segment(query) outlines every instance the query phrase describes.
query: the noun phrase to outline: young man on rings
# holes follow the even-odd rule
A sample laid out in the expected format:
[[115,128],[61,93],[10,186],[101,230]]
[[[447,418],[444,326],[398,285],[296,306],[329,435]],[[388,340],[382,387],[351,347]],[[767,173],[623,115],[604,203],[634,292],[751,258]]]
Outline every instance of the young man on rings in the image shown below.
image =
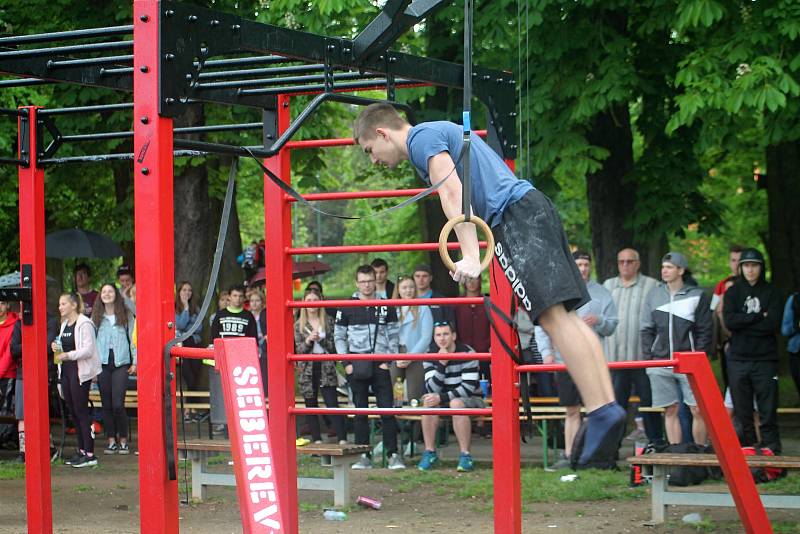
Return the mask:
[[[625,411],[616,403],[606,362],[598,337],[573,311],[590,299],[585,285],[572,258],[560,218],[551,201],[527,181],[517,179],[499,156],[480,138],[473,136],[470,153],[471,173],[471,207],[492,228],[496,241],[495,254],[507,277],[514,287],[521,304],[535,322],[541,325],[561,351],[570,373],[580,392],[588,413],[585,429],[576,440],[573,455],[577,469],[591,467],[597,462],[604,463],[615,454],[619,436],[624,426]],[[354,123],[354,138],[374,163],[394,168],[404,160],[409,160],[425,182],[434,184],[444,181],[438,191],[444,213],[449,218],[459,215],[462,209],[462,163],[458,163],[463,138],[461,126],[445,121],[427,122],[412,127],[390,104],[378,103],[365,108]],[[479,247],[474,224],[462,224],[455,227],[463,256],[451,275],[455,281],[480,276]]]

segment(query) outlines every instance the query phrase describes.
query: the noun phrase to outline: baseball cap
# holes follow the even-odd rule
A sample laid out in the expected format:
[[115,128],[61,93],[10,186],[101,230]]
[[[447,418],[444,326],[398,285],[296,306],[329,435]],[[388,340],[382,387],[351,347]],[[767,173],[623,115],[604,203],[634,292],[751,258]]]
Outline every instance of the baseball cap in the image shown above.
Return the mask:
[[688,261],[684,255],[678,252],[668,252],[662,259],[662,263],[667,262],[672,264],[679,268],[688,269]]
[[414,268],[414,272],[425,272],[432,275],[433,274],[430,265],[426,264],[419,264]]
[[127,264],[123,264],[118,268],[116,273],[117,277],[121,276],[122,275],[133,275],[133,271],[131,267]]

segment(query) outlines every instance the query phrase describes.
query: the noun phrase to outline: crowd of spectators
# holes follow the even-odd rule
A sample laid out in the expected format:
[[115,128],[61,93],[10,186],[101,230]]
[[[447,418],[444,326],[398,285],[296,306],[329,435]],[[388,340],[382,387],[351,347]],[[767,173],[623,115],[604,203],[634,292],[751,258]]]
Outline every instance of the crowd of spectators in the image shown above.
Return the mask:
[[[698,287],[684,254],[672,251],[662,258],[659,280],[643,275],[638,251],[628,247],[617,253],[618,274],[601,284],[592,280],[591,254],[578,250],[572,255],[591,298],[576,313],[595,332],[609,362],[672,358],[676,351],[703,351],[720,360],[727,404],[743,446],[763,446],[778,454],[782,449],[777,421],[778,331],[787,338],[791,375],[800,396],[800,293],[786,299],[765,279],[766,261],[757,249],[736,247],[729,250],[730,275],[722,279],[711,294]],[[433,270],[422,263],[411,272],[392,278],[388,261],[377,258],[355,270],[353,299],[374,302],[332,310],[323,306],[302,308],[294,319],[295,352],[303,354],[387,354],[386,360],[305,361],[296,363],[297,388],[307,407],[317,407],[320,392],[327,408],[339,407],[341,394],[347,394],[356,407],[365,408],[373,400],[379,408],[397,406],[399,386],[402,404],[446,408],[480,408],[490,391],[491,371],[489,361],[436,359],[435,353],[490,352],[490,326],[483,304],[441,306],[425,304],[425,299],[444,296],[432,289]],[[136,288],[131,267],[124,265],[117,270],[117,281],[93,288],[90,268],[82,263],[74,269],[74,291],[61,295],[58,306],[60,319],[48,315],[48,362],[59,383],[78,442],[77,452],[65,462],[75,467],[97,465],[93,436],[104,427],[107,439],[106,454],[129,454],[125,393],[136,373]],[[707,442],[706,429],[687,379],[668,368],[612,370],[612,381],[617,402],[627,411],[630,397],[638,395],[638,404],[633,406],[635,426],[626,439],[656,443]],[[206,332],[198,331],[182,342],[192,348],[219,337],[253,337],[257,344],[265,392],[267,383],[266,299],[262,288],[235,285],[220,293]],[[5,404],[0,410],[16,414],[20,459],[24,460],[25,443],[22,392],[21,324],[10,303],[0,302],[0,398]],[[226,434],[226,419],[220,379],[212,362],[186,359],[177,364],[183,388],[210,391],[209,412],[190,410],[183,414],[187,422],[209,417],[214,435]],[[565,408],[564,451],[555,468],[570,466],[571,445],[581,424],[581,399],[568,373],[537,373],[532,394],[557,398]],[[534,325],[523,311],[516,316],[523,356],[533,363],[562,363],[558,349],[540,326]],[[200,298],[187,280],[175,285],[175,333],[182,337],[198,319]],[[348,442],[348,420],[343,416],[321,417],[305,416],[298,435],[308,434],[314,443],[323,441],[323,419],[329,436],[342,445]],[[398,421],[390,415],[379,418],[388,469],[406,468],[398,444]],[[418,468],[424,471],[438,465],[435,437],[440,417],[425,415],[420,426],[424,448]],[[460,450],[458,471],[472,470],[470,448],[472,425],[469,416],[453,416],[453,428]],[[371,432],[366,415],[353,419],[354,443],[369,444]],[[244,257],[252,271],[264,265],[260,244],[255,243]],[[306,301],[324,301],[322,286],[316,279],[308,284],[302,298]],[[481,279],[468,279],[462,283],[462,296],[482,297]],[[89,410],[88,396],[91,387],[99,387],[103,415]],[[374,300],[390,299],[420,300],[419,305],[381,306]],[[373,468],[372,454],[366,453],[352,468]],[[405,354],[431,353],[431,360],[401,358]],[[664,408],[662,413],[638,408]]]

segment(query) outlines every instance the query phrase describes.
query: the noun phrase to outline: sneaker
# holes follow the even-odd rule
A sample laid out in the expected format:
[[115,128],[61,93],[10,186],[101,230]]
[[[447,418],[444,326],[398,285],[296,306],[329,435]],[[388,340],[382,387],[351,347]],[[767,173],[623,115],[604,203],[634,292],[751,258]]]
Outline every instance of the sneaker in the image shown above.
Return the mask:
[[425,450],[422,455],[422,459],[418,465],[418,469],[422,471],[426,471],[432,468],[439,460],[437,453],[434,451]]
[[561,459],[546,468],[545,471],[550,472],[555,472],[560,470],[565,469],[571,468],[571,462],[569,457],[562,457]]
[[388,461],[388,469],[393,470],[399,470],[407,468],[397,453],[393,453]]
[[473,470],[473,461],[471,455],[467,453],[462,452],[460,455],[459,460],[457,467],[457,471],[462,472],[468,472]]
[[109,455],[117,454],[119,451],[119,447],[116,442],[113,442],[107,446],[104,450],[104,454]]
[[75,463],[79,462],[84,456],[83,452],[78,451],[73,456],[69,458],[64,461],[65,465],[72,465]]
[[346,445],[348,444],[347,440],[339,440],[338,444],[341,445]]
[[131,452],[127,443],[121,443],[118,449],[118,454],[123,455],[127,455]]
[[20,452],[12,461],[14,463],[24,464],[25,462],[25,454],[24,452]]
[[630,434],[625,437],[625,440],[630,441],[635,441],[639,440],[644,439],[646,435],[644,430],[639,428],[635,428]]
[[212,435],[223,435],[225,434],[227,429],[225,424],[213,424],[212,427]]
[[98,462],[97,458],[94,454],[93,456],[83,455],[80,461],[79,461],[70,465],[75,468],[79,468],[97,466]]
[[371,460],[367,454],[362,454],[360,459],[355,463],[351,467],[351,469],[357,470],[372,469],[372,464]]

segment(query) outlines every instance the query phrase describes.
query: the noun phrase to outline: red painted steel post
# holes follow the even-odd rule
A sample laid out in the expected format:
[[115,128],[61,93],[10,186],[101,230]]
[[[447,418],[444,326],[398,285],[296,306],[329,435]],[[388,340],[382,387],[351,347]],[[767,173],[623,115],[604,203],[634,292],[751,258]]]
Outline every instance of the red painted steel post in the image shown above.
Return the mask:
[[705,353],[675,353],[676,363],[674,371],[687,374],[714,449],[746,532],[753,534],[772,533],[768,517],[763,506],[731,421],[725,409],[720,391]]
[[[493,448],[494,516],[494,533],[499,534],[521,534],[520,436],[518,415],[519,405],[519,394],[515,369],[515,362],[504,352],[496,333],[491,331],[491,350],[492,354],[491,367],[492,374]],[[509,315],[513,294],[510,285],[496,258],[491,264],[490,279],[490,296],[493,303]],[[502,321],[496,321],[500,334],[509,345],[513,347],[512,328]],[[513,160],[505,162],[513,169]]]
[[37,166],[37,107],[27,107],[28,114],[27,127],[23,127],[23,118],[19,119],[19,147],[28,146],[30,162],[28,168],[19,166],[19,215],[20,237],[20,264],[32,265],[33,309],[33,325],[22,326],[23,353],[23,367],[25,371],[24,404],[25,408],[27,528],[28,533],[43,534],[52,532],[52,506],[49,440],[48,383],[48,366],[45,352],[47,343],[45,251],[44,180],[44,170]]
[[151,0],[134,0],[134,160],[133,164],[134,186],[136,277],[139,285],[137,299],[138,363],[138,412],[147,416],[139,419],[140,532],[145,533],[178,533],[178,481],[169,481],[166,466],[163,395],[165,386],[165,374],[162,354],[166,342],[174,336],[174,319],[173,152],[173,120],[159,115],[159,2]]
[[[268,397],[270,405],[268,421],[273,450],[273,458],[278,492],[281,496],[282,520],[284,531],[289,534],[296,534],[299,528],[295,436],[295,418],[288,410],[294,406],[294,376],[293,365],[288,358],[294,351],[293,320],[292,310],[286,306],[286,302],[292,299],[292,258],[285,251],[291,244],[291,204],[287,202],[282,191],[265,178],[264,185],[265,232],[268,251],[266,258],[267,287],[268,385]],[[264,161],[265,165],[286,183],[291,183],[290,151],[283,149],[275,156]],[[286,129],[290,122],[290,100],[289,96],[279,95],[277,102],[278,135]]]

